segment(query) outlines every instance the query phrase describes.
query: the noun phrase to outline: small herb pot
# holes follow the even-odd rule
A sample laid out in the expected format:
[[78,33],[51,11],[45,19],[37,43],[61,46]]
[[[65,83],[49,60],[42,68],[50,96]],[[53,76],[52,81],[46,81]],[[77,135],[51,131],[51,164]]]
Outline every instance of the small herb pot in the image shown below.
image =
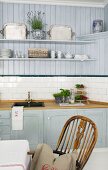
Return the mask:
[[61,97],[55,97],[55,102],[58,104],[63,102],[63,98]]
[[69,103],[69,101],[70,97],[68,96],[64,98],[64,100],[65,98],[64,103]]

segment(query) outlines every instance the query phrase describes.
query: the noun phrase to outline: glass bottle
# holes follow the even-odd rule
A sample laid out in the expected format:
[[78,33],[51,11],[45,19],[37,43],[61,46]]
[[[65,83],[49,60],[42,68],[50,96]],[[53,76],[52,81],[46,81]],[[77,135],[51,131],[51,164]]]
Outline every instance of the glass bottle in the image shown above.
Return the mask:
[[70,89],[70,103],[74,103],[75,101],[75,93],[74,89]]

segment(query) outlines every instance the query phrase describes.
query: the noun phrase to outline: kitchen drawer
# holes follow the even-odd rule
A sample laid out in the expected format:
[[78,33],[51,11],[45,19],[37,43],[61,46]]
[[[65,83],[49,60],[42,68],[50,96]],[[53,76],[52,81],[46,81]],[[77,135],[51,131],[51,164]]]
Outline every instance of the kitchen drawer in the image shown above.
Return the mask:
[[0,126],[4,126],[5,125],[9,126],[10,124],[10,119],[0,119]]
[[0,136],[4,134],[10,134],[10,127],[8,126],[0,126]]
[[0,119],[5,118],[10,118],[10,112],[8,111],[0,111]]

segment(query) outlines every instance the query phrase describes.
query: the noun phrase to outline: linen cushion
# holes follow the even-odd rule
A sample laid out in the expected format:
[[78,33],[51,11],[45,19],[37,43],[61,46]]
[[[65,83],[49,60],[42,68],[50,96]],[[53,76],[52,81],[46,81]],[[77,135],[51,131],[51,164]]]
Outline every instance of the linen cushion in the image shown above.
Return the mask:
[[36,149],[35,152],[34,156],[31,162],[30,170],[35,170],[35,167],[37,163],[39,157],[42,150],[43,144],[38,144]]
[[[34,161],[31,163],[35,165],[30,167],[32,168],[29,170],[74,170],[76,169],[76,165],[77,153],[76,151],[72,153],[62,155],[56,158],[55,157],[53,153],[53,151],[47,144],[43,144],[42,146],[41,144],[41,148],[38,156],[38,160],[37,157],[37,156],[33,158],[33,160]],[[32,169],[33,168],[35,169]]]

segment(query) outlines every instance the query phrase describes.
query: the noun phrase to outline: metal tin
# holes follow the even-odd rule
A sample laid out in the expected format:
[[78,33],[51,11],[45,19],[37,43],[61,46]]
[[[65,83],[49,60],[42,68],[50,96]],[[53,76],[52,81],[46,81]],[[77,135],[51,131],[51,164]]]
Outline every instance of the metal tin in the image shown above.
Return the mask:
[[75,33],[72,32],[72,28],[69,26],[55,25],[54,25],[50,27],[49,34],[51,40],[72,40],[72,39],[75,34]]
[[5,39],[18,40],[22,40],[26,39],[27,35],[27,28],[25,24],[15,23],[7,23],[9,24],[5,24],[3,28],[4,29],[0,31]]

